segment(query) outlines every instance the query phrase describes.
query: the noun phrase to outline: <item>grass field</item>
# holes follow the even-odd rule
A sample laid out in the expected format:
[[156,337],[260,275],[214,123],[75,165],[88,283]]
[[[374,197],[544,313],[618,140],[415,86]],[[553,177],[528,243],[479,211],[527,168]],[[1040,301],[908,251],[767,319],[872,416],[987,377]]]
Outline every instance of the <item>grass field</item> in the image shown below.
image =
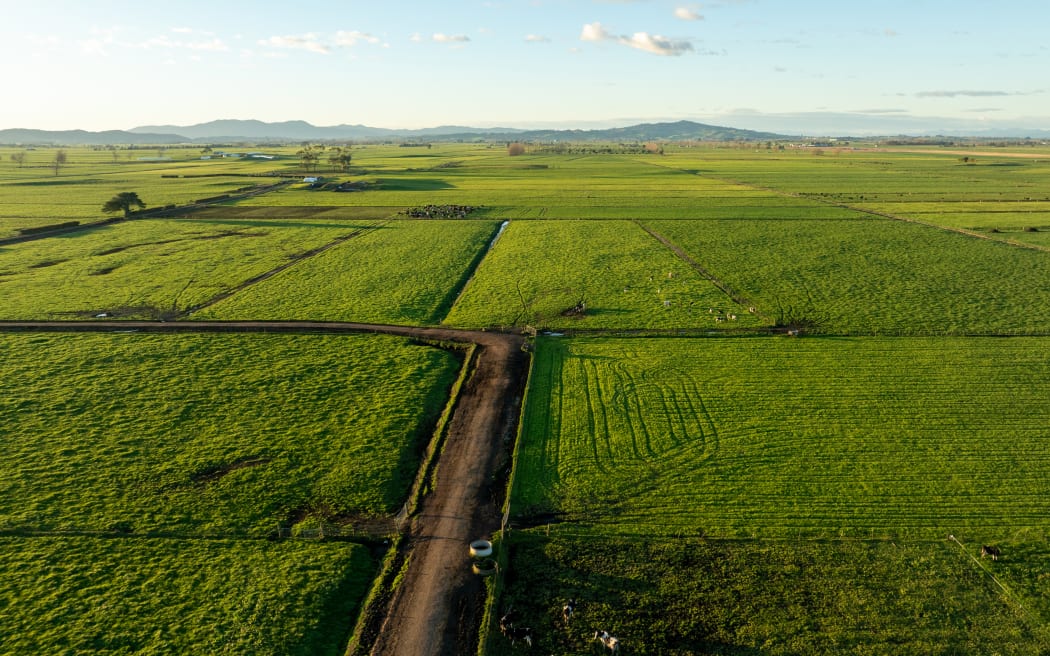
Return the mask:
[[[716,327],[714,309],[726,315],[735,313],[738,319],[721,324],[742,328],[753,327],[762,323],[632,221],[513,221],[475,274],[445,321],[458,326],[532,325],[543,328],[649,328]],[[582,314],[564,314],[583,299],[587,307]]]
[[3,467],[8,473],[0,484],[0,527],[29,530],[158,533],[265,536],[286,525],[314,516],[331,519],[386,515],[401,507],[419,465],[418,459],[457,372],[460,360],[448,352],[383,336],[196,334],[169,336],[118,333],[82,335],[0,335],[3,376],[9,391],[0,401],[0,434],[4,435]]
[[[48,166],[58,149],[46,148],[30,151],[12,148],[0,148],[0,238],[16,235],[18,229],[72,221],[90,222],[106,218],[100,207],[118,192],[133,191],[152,209],[230,193],[240,188],[273,183],[276,179],[265,174],[278,170],[280,165],[260,160],[200,160],[200,149],[165,149],[163,157],[172,157],[170,161],[143,161],[140,157],[157,158],[156,149],[111,151],[85,148],[65,148],[68,162],[57,174]],[[10,155],[24,151],[26,159],[23,167],[10,160]]]
[[1050,324],[1050,289],[1040,282],[1050,277],[1050,254],[928,227],[884,219],[854,221],[648,221],[644,223],[679,246],[734,291],[752,300],[762,313],[776,319],[793,315],[814,321],[820,330],[835,333],[884,334],[1012,334],[1043,333]]
[[58,237],[0,247],[0,287],[5,297],[0,316],[7,319],[71,319],[91,317],[100,314],[124,318],[172,318],[182,312],[210,300],[309,251],[373,226],[373,220],[282,220],[275,218],[266,221],[142,219],[93,228]]
[[377,566],[364,545],[338,543],[72,537],[0,537],[0,609],[0,652],[7,654],[128,654],[132,653],[342,655],[354,618]]
[[358,236],[194,315],[197,319],[295,319],[342,320],[400,324],[438,324],[444,318],[471,271],[496,233],[498,223],[491,221],[396,220],[379,223]]
[[[532,326],[560,331],[691,331],[720,337],[646,339],[611,336],[538,340],[512,492],[506,598],[536,627],[540,653],[595,653],[594,628],[619,634],[628,654],[1043,653],[1048,649],[1050,500],[1048,337],[1050,322],[1050,153],[862,150],[668,145],[665,155],[508,155],[504,144],[434,144],[430,147],[355,146],[349,172],[319,166],[326,183],[354,182],[358,191],[343,193],[300,184],[177,219],[137,220],[0,248],[0,318],[176,317],[234,319],[320,319],[477,327]],[[375,335],[0,335],[0,369],[9,390],[0,400],[4,477],[0,479],[0,653],[338,653],[375,566],[374,555],[355,545],[261,540],[280,525],[387,517],[403,503],[422,443],[461,362],[454,354]],[[102,218],[101,204],[118,191],[136,191],[150,207],[186,202],[305,173],[291,146],[272,149],[278,160],[201,159],[199,148],[133,151],[73,149],[57,176],[47,165],[55,149],[29,150],[23,167],[0,148],[0,239],[27,227]],[[411,221],[398,212],[429,204],[476,205],[467,221]],[[792,320],[840,337],[748,337]],[[582,600],[577,625],[560,626],[560,605],[572,595]],[[1000,544],[1006,557],[996,563],[974,561],[980,544]],[[495,654],[519,652],[496,636]]]
[[[538,653],[571,654],[599,653],[594,630],[605,630],[621,639],[624,654],[679,656],[702,654],[832,655],[1041,654],[1050,646],[1045,628],[1045,615],[1003,595],[995,584],[961,547],[947,540],[931,543],[850,542],[778,542],[546,537],[536,531],[512,532],[512,569],[503,603],[519,613],[519,626],[533,626]],[[515,654],[523,651],[499,636],[494,642],[493,655]],[[561,606],[574,597],[578,607],[567,627],[561,616]]]
[[1042,537],[1050,527],[1050,459],[1045,451],[1050,393],[1046,339],[796,338],[737,339],[542,339],[538,344],[513,496],[516,517],[550,517],[557,531],[639,535],[786,536],[918,536],[991,541],[1030,533]]

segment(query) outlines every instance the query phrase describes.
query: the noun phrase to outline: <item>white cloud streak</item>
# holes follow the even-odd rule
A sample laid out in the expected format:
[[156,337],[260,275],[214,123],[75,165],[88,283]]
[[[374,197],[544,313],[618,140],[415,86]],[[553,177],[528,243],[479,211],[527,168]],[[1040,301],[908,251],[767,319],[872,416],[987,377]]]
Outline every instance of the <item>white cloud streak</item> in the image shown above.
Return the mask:
[[622,35],[613,35],[598,22],[583,25],[579,40],[592,42],[613,41],[622,45],[660,56],[676,56],[693,51],[693,45],[688,41],[682,40],[676,41],[660,35],[643,32],[637,32],[630,36]]
[[448,35],[441,33],[436,33],[432,35],[432,40],[439,43],[462,43],[469,42],[470,38],[465,35]]
[[339,46],[348,47],[353,47],[361,43],[376,45],[382,42],[380,38],[370,34],[355,30],[353,31],[337,31],[335,37],[335,44]]
[[1015,95],[1020,94],[1013,94],[1003,91],[977,90],[937,90],[935,91],[924,91],[916,93],[915,96],[919,98],[940,98],[969,97],[991,97]]
[[674,10],[674,16],[680,20],[689,21],[694,21],[703,20],[704,18],[701,14],[687,7],[679,7]]
[[259,45],[267,46],[275,48],[288,49],[299,49],[321,54],[330,54],[331,48],[318,40],[318,35],[311,33],[303,35],[273,36],[267,39],[258,41]]

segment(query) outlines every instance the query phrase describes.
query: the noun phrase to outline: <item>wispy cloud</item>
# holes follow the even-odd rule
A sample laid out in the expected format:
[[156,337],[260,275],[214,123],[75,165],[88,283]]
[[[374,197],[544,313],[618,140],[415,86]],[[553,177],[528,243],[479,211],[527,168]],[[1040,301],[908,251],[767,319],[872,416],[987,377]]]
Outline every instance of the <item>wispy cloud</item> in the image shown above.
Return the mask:
[[78,42],[83,52],[88,55],[93,55],[108,56],[110,47],[117,44],[117,35],[123,28],[117,27],[102,28],[92,27],[90,31],[92,37]]
[[680,20],[691,21],[696,21],[705,19],[703,16],[694,10],[687,7],[677,7],[674,11],[674,16]]
[[361,43],[374,44],[379,44],[381,39],[373,35],[355,30],[351,31],[338,31],[335,35],[335,44],[339,46],[348,47],[353,47]]
[[288,49],[299,49],[321,54],[330,54],[331,48],[319,40],[319,36],[313,33],[308,33],[303,35],[273,36],[267,39],[258,41],[259,45],[267,46],[275,48]]
[[448,35],[441,33],[436,33],[432,35],[432,40],[439,43],[465,43],[470,41],[470,38],[466,35]]
[[914,95],[919,98],[943,98],[966,97],[995,97],[1015,95],[1021,95],[1004,91],[988,90],[933,90],[931,91],[920,91]]
[[149,49],[154,48],[177,49],[184,49],[198,51],[205,51],[220,52],[230,50],[229,46],[224,43],[221,39],[215,38],[191,41],[178,39],[172,39],[164,35],[161,35],[136,44],[137,47]]
[[604,28],[599,21],[598,22],[583,25],[579,40],[595,42],[610,40],[625,46],[662,56],[677,56],[693,50],[693,45],[689,41],[681,40],[676,41],[663,36],[644,32],[637,32],[629,36],[625,35],[614,35]]
[[536,43],[547,43],[552,40],[546,36],[533,34],[529,34],[524,37],[525,42]]

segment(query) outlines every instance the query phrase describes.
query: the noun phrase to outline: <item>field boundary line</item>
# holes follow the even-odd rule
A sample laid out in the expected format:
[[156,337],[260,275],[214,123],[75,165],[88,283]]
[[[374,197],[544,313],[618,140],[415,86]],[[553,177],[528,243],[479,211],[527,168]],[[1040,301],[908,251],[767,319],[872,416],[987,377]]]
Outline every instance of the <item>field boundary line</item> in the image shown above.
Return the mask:
[[[444,323],[475,277],[478,270],[510,224],[510,220],[506,219],[499,224],[484,248],[479,250],[468,266],[455,293],[454,297],[438,323]],[[446,298],[453,295],[449,294]]]
[[300,254],[292,260],[272,269],[257,275],[197,305],[178,312],[174,318],[185,318],[195,312],[209,307],[229,298],[246,289],[264,281],[296,265],[300,264],[352,239],[374,231],[391,221],[387,220],[377,221],[374,225],[358,229],[351,233],[337,238],[328,243]]
[[[645,225],[638,219],[632,219],[633,223],[674,253],[677,257],[714,285],[735,303],[745,308],[756,307],[750,299],[735,294],[731,287],[722,281],[692,258],[681,248],[659,233]],[[768,321],[771,318],[759,312],[754,312],[755,315]]]

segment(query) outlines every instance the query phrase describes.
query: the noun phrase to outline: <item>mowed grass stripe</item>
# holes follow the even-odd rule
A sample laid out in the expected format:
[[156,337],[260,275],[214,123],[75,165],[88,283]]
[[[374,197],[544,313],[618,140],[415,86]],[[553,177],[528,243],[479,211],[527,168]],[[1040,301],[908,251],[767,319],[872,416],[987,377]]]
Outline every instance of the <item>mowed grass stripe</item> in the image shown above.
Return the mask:
[[[529,393],[514,501],[517,513],[560,512],[573,519],[565,528],[587,526],[615,532],[707,532],[717,535],[785,535],[797,530],[816,535],[887,533],[1000,535],[1003,531],[1050,530],[1050,454],[1044,449],[1050,423],[1047,339],[1040,338],[716,339],[549,339],[539,341],[534,381],[552,381],[561,407],[542,407],[543,393]],[[650,435],[653,454],[637,447],[640,426]],[[659,379],[660,385],[630,386],[631,379]],[[594,402],[600,399],[633,398],[634,403]],[[557,466],[546,459],[556,443]],[[584,397],[565,390],[588,390]]]

